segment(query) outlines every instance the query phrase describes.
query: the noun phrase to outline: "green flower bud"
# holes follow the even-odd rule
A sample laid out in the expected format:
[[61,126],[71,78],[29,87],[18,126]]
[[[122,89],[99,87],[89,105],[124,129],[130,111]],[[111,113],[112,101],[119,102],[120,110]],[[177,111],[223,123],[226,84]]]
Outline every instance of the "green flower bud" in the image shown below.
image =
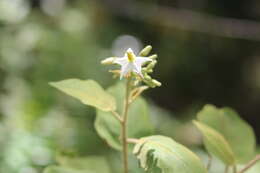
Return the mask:
[[153,69],[157,62],[155,59],[153,62],[152,60],[152,62],[148,64],[147,69],[148,70],[149,70]]
[[111,57],[107,58],[101,61],[101,64],[105,65],[109,65],[114,64],[115,57],[114,59],[114,57]]
[[144,79],[150,81],[152,79],[151,76],[150,76],[146,74],[144,77]]
[[148,71],[147,69],[147,73],[153,73],[153,69],[149,69]]
[[154,55],[149,56],[149,58],[154,59],[156,59],[158,57],[157,54],[152,54]]
[[143,49],[141,51],[139,54],[141,56],[147,56],[150,52],[152,50],[152,46],[149,45],[147,46]]
[[152,81],[153,84],[159,87],[160,85],[161,87],[161,82],[158,81],[154,79]]

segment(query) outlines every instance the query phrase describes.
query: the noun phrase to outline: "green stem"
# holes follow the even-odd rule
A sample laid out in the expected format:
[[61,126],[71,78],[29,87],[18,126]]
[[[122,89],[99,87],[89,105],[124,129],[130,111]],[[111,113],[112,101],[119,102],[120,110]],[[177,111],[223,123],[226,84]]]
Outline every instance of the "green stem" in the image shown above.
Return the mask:
[[123,159],[124,169],[124,173],[128,173],[128,146],[127,137],[128,139],[127,132],[127,122],[128,116],[129,102],[129,98],[131,87],[131,78],[129,78],[127,79],[126,88],[126,92],[124,104],[124,108],[122,116],[121,126],[121,131],[123,151]]

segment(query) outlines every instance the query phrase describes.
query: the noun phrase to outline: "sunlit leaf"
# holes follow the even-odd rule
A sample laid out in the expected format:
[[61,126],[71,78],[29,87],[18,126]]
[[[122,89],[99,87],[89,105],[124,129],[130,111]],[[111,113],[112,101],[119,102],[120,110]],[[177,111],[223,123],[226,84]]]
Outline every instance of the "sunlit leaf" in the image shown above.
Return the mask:
[[106,92],[104,90],[96,81],[92,80],[88,80],[70,79],[69,79],[57,82],[51,82],[50,85],[81,101],[83,103],[87,105],[93,106],[101,110],[106,111],[112,111],[116,109],[116,105],[114,97],[109,94]]
[[233,110],[229,108],[221,108],[219,109],[212,105],[206,105],[198,114],[198,120],[206,124],[224,136],[227,141],[231,147],[234,153],[236,161],[240,163],[244,163],[253,158],[255,151],[255,136],[253,130],[249,124],[239,117],[239,115]]
[[229,165],[233,165],[235,162],[235,160],[233,152],[230,146],[226,140],[222,135],[212,128],[200,122],[194,121],[195,126],[196,125],[203,135],[203,138],[205,146],[209,153],[217,157],[221,160],[226,164]]
[[[150,118],[148,113],[147,104],[143,98],[137,98],[130,106],[128,118],[128,136],[133,138],[137,138],[149,135],[152,133],[153,129]],[[121,126],[120,128],[120,123],[112,116],[110,112],[106,112],[99,110],[97,110],[97,116],[95,122],[95,127],[98,133],[108,144],[114,148],[119,150],[121,148],[120,139],[119,141],[120,132]],[[114,86],[110,87],[107,91],[116,98],[117,104],[118,112],[122,112],[122,109],[124,101],[125,88],[123,84],[124,83],[119,83]]]
[[145,137],[140,139],[140,142],[136,144],[133,152],[139,160],[141,167],[149,172],[156,173],[207,173],[207,171],[203,165],[200,159],[191,151],[182,145],[176,142],[169,137],[161,136],[151,136]]

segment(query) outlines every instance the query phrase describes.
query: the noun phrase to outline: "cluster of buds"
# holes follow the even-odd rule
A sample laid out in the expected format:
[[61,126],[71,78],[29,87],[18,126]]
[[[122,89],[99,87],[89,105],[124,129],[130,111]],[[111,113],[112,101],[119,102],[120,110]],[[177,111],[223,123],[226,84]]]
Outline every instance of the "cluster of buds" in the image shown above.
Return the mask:
[[149,56],[147,55],[151,52],[152,48],[149,44],[149,46],[147,46],[142,50],[140,52],[138,56],[136,56],[133,52],[131,48],[128,49],[123,57],[111,57],[104,59],[104,60],[100,62],[105,65],[116,64],[120,65],[122,69],[118,70],[113,70],[109,71],[111,72],[116,76],[120,76],[120,80],[124,77],[134,76],[137,80],[135,80],[135,85],[139,85],[137,84],[142,81],[150,87],[154,88],[155,87],[161,86],[160,82],[152,78],[149,74],[153,72],[153,68],[154,68],[157,62],[156,60],[157,56],[156,54]]

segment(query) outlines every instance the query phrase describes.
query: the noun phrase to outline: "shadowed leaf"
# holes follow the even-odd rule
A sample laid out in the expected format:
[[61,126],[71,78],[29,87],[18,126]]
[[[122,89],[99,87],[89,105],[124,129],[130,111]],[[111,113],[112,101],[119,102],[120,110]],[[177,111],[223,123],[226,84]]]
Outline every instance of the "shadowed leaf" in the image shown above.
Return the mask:
[[244,163],[248,161],[254,157],[255,149],[255,136],[253,130],[249,124],[239,117],[239,116],[235,111],[230,108],[221,108],[219,109],[212,105],[205,105],[203,109],[198,113],[198,120],[203,123],[209,126],[224,136],[227,141],[232,149],[234,153],[236,161],[239,163]]
[[194,122],[195,126],[196,125],[203,135],[203,138],[205,146],[209,153],[217,157],[221,160],[226,164],[229,165],[233,165],[235,162],[235,160],[233,152],[225,138],[219,133],[210,127],[202,123],[195,121]]

